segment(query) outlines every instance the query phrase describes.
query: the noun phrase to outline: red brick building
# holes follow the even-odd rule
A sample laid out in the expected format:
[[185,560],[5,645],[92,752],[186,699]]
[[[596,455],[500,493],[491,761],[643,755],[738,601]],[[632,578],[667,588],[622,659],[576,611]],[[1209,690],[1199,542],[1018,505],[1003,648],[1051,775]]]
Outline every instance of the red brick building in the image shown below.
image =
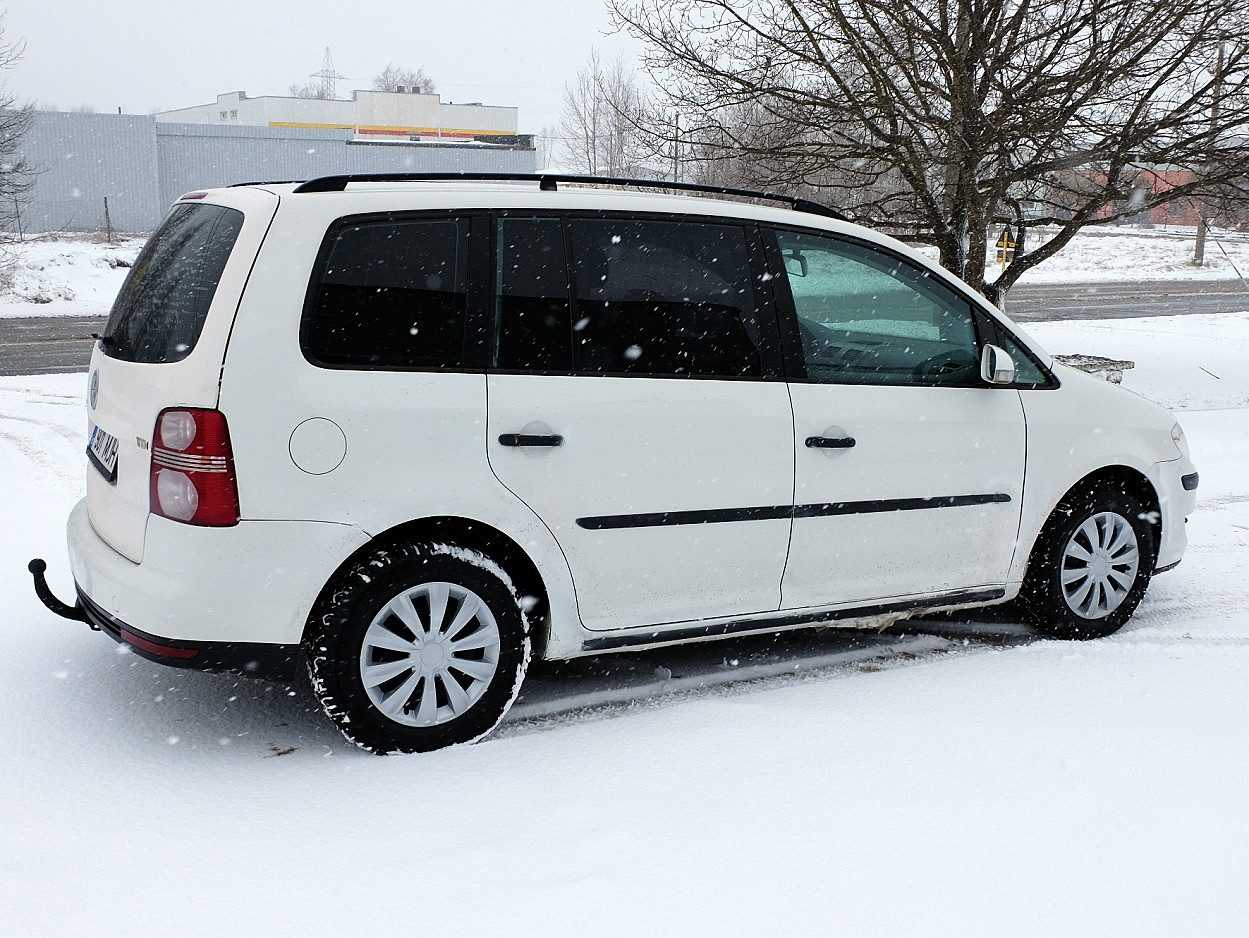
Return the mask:
[[[1172,166],[1142,166],[1132,170],[1127,187],[1131,193],[1126,201],[1117,201],[1100,212],[1098,217],[1105,218],[1123,211],[1187,182],[1193,177],[1190,170]],[[1125,217],[1120,224],[1163,226],[1196,226],[1199,222],[1200,202],[1186,197]],[[1214,223],[1224,227],[1238,228],[1244,226],[1249,219],[1243,209],[1229,216],[1223,211],[1214,211]]]

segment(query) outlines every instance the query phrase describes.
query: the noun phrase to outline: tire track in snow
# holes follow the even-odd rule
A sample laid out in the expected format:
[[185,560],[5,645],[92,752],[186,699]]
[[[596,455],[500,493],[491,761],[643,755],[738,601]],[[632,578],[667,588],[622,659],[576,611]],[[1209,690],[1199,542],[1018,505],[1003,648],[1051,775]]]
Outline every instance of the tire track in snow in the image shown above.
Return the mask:
[[38,405],[45,404],[60,406],[80,406],[85,404],[85,396],[80,394],[64,394],[56,392],[44,391],[34,388],[21,386],[0,388],[0,397],[7,399],[12,399],[24,404]]
[[[53,478],[62,483],[65,490],[71,494],[82,494],[84,487],[81,473],[68,470],[66,460],[52,455],[47,449],[31,436],[0,429],[0,440],[7,442],[23,457],[32,464],[43,478]],[[51,430],[55,428],[44,428]]]
[[1204,496],[1199,499],[1194,509],[1194,514],[1207,510],[1218,510],[1231,505],[1249,503],[1249,494],[1229,494],[1223,495]]
[[[936,660],[941,657],[982,653],[1000,648],[1004,644],[1027,644],[1036,639],[991,635],[983,640],[911,633],[870,647],[821,654],[817,653],[729,667],[728,662],[705,664],[678,675],[662,664],[655,664],[652,679],[625,686],[590,686],[561,692],[559,681],[527,678],[525,691],[491,738],[500,738],[548,730],[567,725],[622,716],[637,709],[663,706],[706,697],[754,693],[808,681],[825,681],[863,672],[879,672]],[[640,654],[643,661],[659,662],[665,650]]]
[[1227,590],[1212,594],[1194,589],[1190,592],[1169,593],[1163,596],[1147,597],[1147,603],[1135,612],[1122,634],[1131,634],[1134,625],[1142,628],[1175,628],[1179,631],[1192,631],[1193,621],[1216,619],[1226,619],[1249,614],[1249,601],[1243,593]]
[[1230,633],[1214,633],[1208,634],[1147,628],[1137,633],[1121,633],[1106,642],[1107,645],[1126,646],[1172,652],[1178,649],[1208,651],[1249,650],[1249,637]]
[[79,429],[72,429],[62,424],[32,418],[13,415],[0,414],[0,421],[13,421],[38,427],[51,431],[61,436],[70,443],[76,445],[86,446],[86,435]]
[[75,406],[83,404],[83,396],[75,394],[63,394],[52,392],[46,392],[31,388],[16,387],[4,389],[3,393],[7,396],[25,395],[24,402],[34,404],[49,404],[63,406]]

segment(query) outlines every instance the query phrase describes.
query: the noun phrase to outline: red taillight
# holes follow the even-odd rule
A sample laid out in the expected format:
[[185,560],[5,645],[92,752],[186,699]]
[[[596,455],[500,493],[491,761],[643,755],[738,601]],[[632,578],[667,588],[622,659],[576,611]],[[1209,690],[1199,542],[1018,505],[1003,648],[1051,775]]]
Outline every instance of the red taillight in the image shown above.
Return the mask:
[[152,513],[184,523],[207,526],[229,526],[239,521],[237,486],[227,425],[224,415],[218,411],[189,408],[170,408],[162,411],[157,418],[151,446],[150,509]]

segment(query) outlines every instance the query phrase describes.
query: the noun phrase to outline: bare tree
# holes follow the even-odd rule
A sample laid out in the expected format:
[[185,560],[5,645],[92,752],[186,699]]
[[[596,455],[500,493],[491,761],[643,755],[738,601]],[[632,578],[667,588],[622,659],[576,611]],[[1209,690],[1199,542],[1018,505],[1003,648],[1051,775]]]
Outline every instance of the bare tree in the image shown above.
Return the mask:
[[[8,232],[21,231],[20,198],[34,182],[31,168],[21,154],[22,139],[33,123],[35,113],[32,103],[18,105],[16,97],[8,91],[4,83],[0,80],[0,231]],[[0,70],[13,68],[20,59],[25,48],[22,42],[5,42],[3,28],[0,24]],[[6,266],[6,258],[0,257],[0,266]]]
[[[664,106],[682,113],[680,138],[706,160],[735,162],[774,188],[818,191],[856,218],[939,248],[941,263],[998,302],[1023,273],[1057,252],[1083,227],[1112,221],[1170,201],[1231,192],[1249,168],[1248,10],[1240,0],[609,0],[615,20],[644,41]],[[1057,226],[1050,240],[1030,247],[991,283],[984,272],[994,221]],[[1132,188],[1134,181],[1164,168],[1188,171],[1177,185]]]
[[554,157],[554,147],[558,140],[558,131],[554,126],[544,125],[534,139],[535,149],[535,166],[540,171],[551,170]]
[[317,81],[315,82],[312,81],[301,84],[296,83],[289,86],[289,94],[291,97],[308,99],[330,99],[332,96],[327,93],[323,82]]
[[642,105],[641,96],[632,72],[621,55],[604,64],[600,59],[598,51],[594,49],[585,68],[579,72],[575,84],[564,88],[564,105],[560,123],[559,156],[566,170],[573,172],[612,176],[625,176],[639,171],[638,124]]
[[433,79],[425,73],[422,66],[414,70],[401,68],[388,64],[372,81],[373,91],[396,92],[401,90],[411,93],[434,94],[436,89]]

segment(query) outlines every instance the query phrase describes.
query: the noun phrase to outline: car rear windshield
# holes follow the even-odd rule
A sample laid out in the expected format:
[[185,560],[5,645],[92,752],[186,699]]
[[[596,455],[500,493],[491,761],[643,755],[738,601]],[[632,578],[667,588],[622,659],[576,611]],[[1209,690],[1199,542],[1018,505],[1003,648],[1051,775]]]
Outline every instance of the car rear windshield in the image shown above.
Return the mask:
[[191,353],[198,339],[224,267],[240,231],[244,216],[240,211],[220,206],[201,204],[178,204],[144,247],[115,302],[105,332],[105,351],[111,358],[140,363],[160,363],[181,361]]

